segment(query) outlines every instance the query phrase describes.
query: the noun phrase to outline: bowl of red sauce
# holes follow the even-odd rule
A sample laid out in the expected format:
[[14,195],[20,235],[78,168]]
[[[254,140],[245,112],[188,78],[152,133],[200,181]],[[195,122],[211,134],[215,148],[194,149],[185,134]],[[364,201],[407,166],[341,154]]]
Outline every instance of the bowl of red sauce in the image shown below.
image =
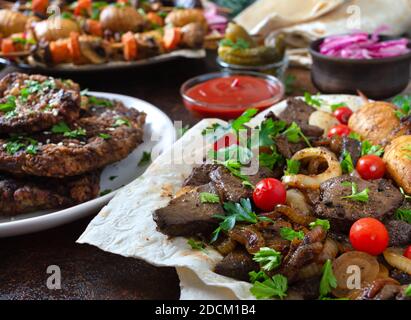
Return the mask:
[[181,87],[180,92],[182,96],[184,104],[188,110],[201,117],[212,117],[224,119],[231,119],[236,118],[243,113],[246,109],[253,108],[257,109],[261,111],[271,106],[281,100],[284,95],[284,86],[280,80],[271,75],[248,71],[232,71],[226,70],[221,72],[205,74],[193,78],[185,82]]

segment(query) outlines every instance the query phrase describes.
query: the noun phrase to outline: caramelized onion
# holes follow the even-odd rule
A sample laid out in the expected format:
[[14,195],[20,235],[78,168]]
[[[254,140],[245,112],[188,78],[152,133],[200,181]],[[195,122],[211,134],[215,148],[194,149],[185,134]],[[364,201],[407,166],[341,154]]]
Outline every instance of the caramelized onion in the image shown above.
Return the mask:
[[215,248],[224,256],[228,254],[234,250],[236,246],[236,242],[231,239],[232,238],[227,237],[215,244]]
[[404,257],[399,249],[391,248],[387,248],[383,253],[385,260],[392,266],[398,269],[411,275],[411,259]]
[[322,263],[329,259],[332,260],[337,256],[339,250],[338,249],[337,243],[332,239],[331,238],[327,238],[324,244],[323,250],[318,257],[318,261]]
[[305,279],[313,277],[318,275],[321,274],[322,270],[322,266],[314,262],[300,269],[298,276],[298,278],[303,279]]
[[297,223],[303,225],[307,225],[315,220],[314,217],[311,216],[300,212],[291,207],[283,205],[278,205],[275,209],[276,211],[281,213],[289,218],[292,222]]
[[378,279],[388,278],[389,276],[389,272],[387,268],[387,267],[380,263],[379,266],[379,272],[377,276],[377,280]]
[[333,152],[321,147],[316,148],[308,148],[301,150],[294,154],[292,160],[300,161],[304,159],[314,158],[317,157],[322,158],[328,163],[328,168],[323,172],[319,174],[313,176],[302,174],[291,175],[287,175],[283,176],[282,181],[289,186],[292,187],[312,189],[318,189],[321,183],[334,177],[340,176],[342,173],[339,161]]
[[324,131],[324,135],[326,136],[330,128],[338,124],[339,124],[338,120],[330,113],[319,110],[316,110],[310,115],[308,123],[311,125],[319,127],[323,129]]
[[286,201],[287,205],[305,215],[310,215],[312,212],[311,208],[307,202],[305,197],[303,193],[297,189],[288,189],[286,193]]
[[348,268],[351,266],[359,266],[361,273],[361,284],[365,283],[369,283],[376,279],[380,269],[379,264],[376,257],[370,255],[366,253],[357,251],[352,251],[343,254],[339,257],[333,262],[333,268],[334,274],[337,280],[337,288],[342,289],[347,289],[347,281],[348,277],[352,275],[352,273],[347,273]]

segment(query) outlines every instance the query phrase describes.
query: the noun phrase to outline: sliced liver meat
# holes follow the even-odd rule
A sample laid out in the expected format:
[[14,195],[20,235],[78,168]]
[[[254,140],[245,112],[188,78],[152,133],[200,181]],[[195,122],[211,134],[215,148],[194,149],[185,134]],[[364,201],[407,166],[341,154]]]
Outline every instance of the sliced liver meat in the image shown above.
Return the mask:
[[201,203],[200,198],[200,192],[206,192],[215,193],[214,186],[210,183],[196,188],[173,199],[170,202],[167,206],[156,210],[153,216],[154,221],[156,222],[159,230],[163,233],[170,236],[191,236],[199,234],[209,236],[214,229],[218,227],[218,221],[212,216],[216,214],[224,214],[222,206],[220,204],[208,203]]
[[[314,205],[314,211],[317,216],[330,220],[333,231],[342,232],[347,232],[352,224],[357,220],[364,217],[373,217],[381,220],[391,215],[401,204],[403,200],[403,196],[397,188],[393,185],[391,181],[384,179],[370,181],[366,181],[356,177],[346,175],[330,179],[324,182],[320,186],[320,193],[319,197]],[[343,186],[342,182],[353,182],[357,184],[359,192],[369,187],[369,202],[361,202],[350,199],[343,199],[344,196],[351,195],[351,187],[347,186]]]
[[183,186],[198,186],[206,184],[210,182],[211,181],[209,176],[210,172],[216,169],[218,165],[210,164],[202,164],[201,166],[197,167],[194,168],[191,173],[186,179],[184,182]]
[[221,261],[217,264],[215,268],[215,272],[222,275],[239,280],[245,281],[249,281],[249,272],[254,271],[259,271],[259,264],[252,260],[252,256],[244,250],[236,250],[231,252]]

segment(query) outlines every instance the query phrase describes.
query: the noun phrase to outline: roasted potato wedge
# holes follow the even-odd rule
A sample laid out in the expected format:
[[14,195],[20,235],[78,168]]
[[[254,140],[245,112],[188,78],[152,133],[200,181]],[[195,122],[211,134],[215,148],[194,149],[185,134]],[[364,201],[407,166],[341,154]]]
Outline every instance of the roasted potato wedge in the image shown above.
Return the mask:
[[400,121],[395,114],[395,107],[393,104],[385,102],[368,102],[361,109],[353,113],[348,124],[351,130],[359,134],[363,140],[369,140],[372,144],[386,145],[394,138],[403,134],[399,129],[400,125]]
[[396,183],[401,187],[408,193],[411,193],[411,135],[403,135],[392,140],[390,144],[386,147],[383,159],[386,164],[387,171]]

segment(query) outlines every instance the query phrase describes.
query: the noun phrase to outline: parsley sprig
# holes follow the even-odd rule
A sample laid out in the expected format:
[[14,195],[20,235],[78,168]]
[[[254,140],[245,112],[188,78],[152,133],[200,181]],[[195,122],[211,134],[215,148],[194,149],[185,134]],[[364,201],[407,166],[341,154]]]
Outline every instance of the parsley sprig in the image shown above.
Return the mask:
[[312,229],[318,226],[320,226],[326,231],[328,231],[330,228],[330,222],[328,220],[324,219],[318,219],[318,218],[313,222],[309,223],[309,227]]
[[207,192],[201,192],[199,195],[201,204],[202,203],[219,203],[220,201],[219,196],[215,194]]
[[304,94],[304,99],[306,103],[314,107],[320,107],[322,103],[322,100],[317,97],[318,98],[314,98],[310,93],[306,92]]
[[313,147],[312,146],[308,139],[303,133],[301,129],[297,124],[298,123],[293,122],[282,134],[286,136],[288,140],[289,141],[293,143],[297,143],[301,141],[301,138],[309,147]]
[[201,241],[197,241],[193,239],[189,239],[188,241],[187,239],[187,244],[190,245],[193,250],[198,250],[203,252],[207,252],[206,249],[206,245],[205,243]]
[[410,224],[411,224],[411,209],[402,208],[398,208],[395,213],[395,215],[396,219],[400,220],[405,221]]
[[286,161],[287,167],[285,171],[284,170],[284,175],[295,175],[299,173],[301,163],[299,162],[301,161],[291,159],[287,159]]
[[321,299],[327,296],[331,291],[333,289],[337,287],[337,280],[333,273],[331,261],[332,260],[328,259],[327,260],[324,264],[322,270],[322,275],[320,283],[320,290],[319,288],[320,294],[320,299]]
[[399,95],[401,96],[396,96],[392,101],[398,108],[395,112],[396,116],[400,119],[401,119],[410,115],[411,113],[411,96],[409,95]]
[[304,233],[302,230],[298,231],[296,231],[293,229],[288,227],[284,227],[280,229],[280,235],[283,239],[291,241],[295,239],[297,239],[302,240],[304,237]]
[[244,198],[240,200],[240,203],[226,202],[222,205],[227,215],[214,215],[213,217],[222,221],[219,226],[212,234],[211,243],[216,241],[221,231],[229,231],[233,229],[237,222],[244,222],[254,224],[260,221],[272,222],[272,220],[266,217],[258,216],[253,212],[251,203],[250,199],[244,199]]
[[340,163],[341,168],[344,174],[348,174],[354,171],[354,167],[351,155],[347,150],[344,150],[341,157],[342,157],[342,159]]
[[12,95],[8,96],[7,95],[6,102],[0,104],[0,111],[5,113],[7,112],[14,111],[14,110],[16,107],[16,97]]
[[282,259],[281,253],[271,248],[266,247],[262,247],[258,252],[254,254],[253,260],[259,263],[260,264],[262,269],[266,271],[270,271],[280,266],[281,262],[281,257]]
[[382,146],[378,145],[374,145],[370,142],[368,140],[364,140],[361,145],[361,156],[368,155],[375,155],[380,157],[384,152],[384,148]]
[[138,164],[138,166],[144,166],[151,162],[151,152],[143,151],[142,157],[141,158]]
[[37,153],[38,149],[38,141],[32,138],[24,136],[12,136],[3,147],[8,154],[13,155],[19,151],[23,150],[24,151],[29,154],[33,155]]
[[344,181],[346,182],[342,182],[342,185],[346,187],[351,187],[352,191],[352,193],[351,195],[342,197],[342,199],[348,199],[360,202],[368,202],[369,198],[368,192],[369,194],[369,189],[368,187],[363,190],[360,192],[358,191],[358,187],[356,183],[352,182]]
[[271,278],[266,278],[263,282],[255,281],[250,291],[257,299],[267,299],[275,297],[282,299],[287,296],[288,285],[288,281],[286,277],[280,274],[277,274]]
[[77,138],[86,136],[86,130],[82,128],[78,128],[74,130],[71,130],[70,128],[65,122],[61,121],[53,126],[51,129],[51,132],[59,134],[63,134],[64,137],[73,138]]

